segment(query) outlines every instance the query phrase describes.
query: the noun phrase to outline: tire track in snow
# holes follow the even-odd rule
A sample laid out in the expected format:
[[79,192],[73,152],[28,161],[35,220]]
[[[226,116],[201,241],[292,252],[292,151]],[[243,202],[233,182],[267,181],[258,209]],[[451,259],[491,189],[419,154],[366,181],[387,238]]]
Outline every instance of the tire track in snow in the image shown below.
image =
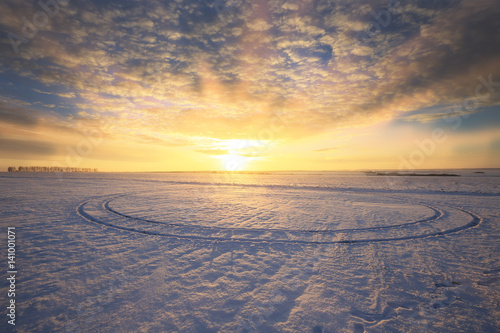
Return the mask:
[[[117,215],[131,219],[138,220],[146,223],[161,224],[168,226],[178,226],[195,227],[200,229],[219,230],[234,230],[245,231],[286,232],[312,233],[325,234],[333,234],[347,232],[352,232],[385,229],[391,229],[400,227],[413,225],[421,223],[434,221],[444,216],[443,210],[427,205],[421,205],[434,211],[434,215],[430,217],[415,221],[406,223],[386,226],[369,227],[361,228],[340,229],[328,230],[304,230],[298,229],[276,228],[240,228],[236,227],[198,226],[174,223],[169,223],[137,217],[125,214],[122,213],[110,207],[109,204],[113,199],[109,200],[105,201],[103,205],[105,209]],[[246,218],[246,219],[240,221],[245,222],[252,218]],[[259,216],[265,213],[266,212],[260,212]]]
[[[203,240],[209,241],[226,242],[261,243],[270,244],[274,243],[289,244],[342,244],[371,243],[417,239],[447,235],[478,226],[483,221],[480,216],[463,208],[450,206],[451,210],[460,211],[469,216],[472,220],[454,227],[423,232],[415,235],[405,235],[385,236],[381,231],[394,230],[404,232],[406,228],[420,224],[435,223],[442,223],[443,217],[449,217],[448,212],[440,208],[421,203],[419,204],[430,209],[435,213],[430,217],[407,223],[385,226],[330,230],[307,230],[279,228],[247,228],[192,225],[164,222],[132,216],[120,212],[110,206],[110,202],[115,199],[136,194],[132,193],[114,195],[98,199],[94,199],[81,203],[76,209],[77,213],[86,220],[120,230],[148,235],[168,237],[180,239]],[[374,236],[363,238],[349,237],[364,232],[375,232]],[[167,229],[162,231],[144,229],[146,224]],[[128,226],[120,225],[120,219],[125,219],[126,222],[136,222],[137,225]],[[340,239],[324,239],[324,236],[333,236],[340,234]],[[105,214],[105,218],[93,216]],[[87,207],[92,204],[93,210]]]

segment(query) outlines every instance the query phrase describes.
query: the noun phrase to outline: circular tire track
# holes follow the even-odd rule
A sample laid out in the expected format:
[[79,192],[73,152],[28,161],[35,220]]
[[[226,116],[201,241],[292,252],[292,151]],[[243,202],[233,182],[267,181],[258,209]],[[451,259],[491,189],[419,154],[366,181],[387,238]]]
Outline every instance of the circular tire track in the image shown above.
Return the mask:
[[385,226],[378,226],[358,228],[347,228],[331,230],[306,230],[290,228],[251,228],[193,225],[165,222],[129,215],[110,207],[110,202],[116,199],[148,192],[133,192],[135,193],[118,194],[89,200],[80,204],[77,208],[77,213],[85,219],[89,221],[117,229],[141,234],[185,239],[228,242],[269,243],[298,244],[345,244],[396,241],[424,238],[449,234],[461,231],[477,226],[482,222],[482,218],[476,214],[462,208],[452,206],[436,207],[427,204],[419,203],[417,204],[433,211],[433,216],[409,222]]
[[[412,225],[420,223],[433,221],[443,217],[444,212],[434,207],[427,205],[420,205],[430,209],[434,212],[433,216],[415,221],[406,223],[386,226],[372,227],[328,230],[306,230],[283,228],[253,228],[223,227],[213,226],[211,227],[200,225],[195,228],[213,230],[217,229],[221,230],[262,231],[260,232],[278,231],[298,232],[309,233],[330,233],[332,234],[342,232],[350,232],[374,230],[395,228]],[[124,214],[110,207],[109,203],[115,199],[111,199],[103,202],[103,207],[108,211],[119,216],[147,223],[158,224],[181,227],[187,225],[175,223],[169,223],[136,217]]]

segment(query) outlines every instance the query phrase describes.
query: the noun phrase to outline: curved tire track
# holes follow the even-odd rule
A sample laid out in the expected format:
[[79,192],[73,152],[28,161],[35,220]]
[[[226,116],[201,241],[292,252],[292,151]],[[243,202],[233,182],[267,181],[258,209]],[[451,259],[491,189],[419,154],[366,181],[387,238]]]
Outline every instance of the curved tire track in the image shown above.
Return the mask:
[[[347,244],[384,242],[426,238],[446,235],[466,230],[477,226],[483,221],[480,216],[472,212],[459,207],[448,206],[453,210],[462,212],[472,219],[466,223],[436,231],[423,231],[417,234],[404,235],[405,229],[419,225],[433,223],[439,224],[445,215],[443,209],[424,204],[419,204],[434,211],[434,215],[430,217],[416,221],[394,225],[386,226],[331,230],[316,230],[282,229],[272,228],[268,229],[260,228],[216,227],[189,225],[174,223],[168,223],[131,216],[120,212],[110,207],[109,203],[117,198],[131,195],[135,193],[126,193],[98,199],[94,199],[81,203],[76,209],[77,213],[88,221],[124,231],[147,235],[196,240],[204,240],[222,242],[267,243],[294,244],[316,244],[320,245],[331,244]],[[333,236],[337,234],[350,236],[364,232],[375,232],[373,236],[366,238],[361,238],[325,240],[309,239],[313,236],[324,237]],[[393,231],[403,231],[403,235],[389,236],[384,237],[383,232],[375,233],[379,231]],[[146,225],[161,227],[168,230],[155,231],[147,229]],[[138,225],[127,226],[120,225],[120,220],[127,223],[134,222]],[[239,233],[245,233],[258,234],[245,237]],[[91,204],[95,205],[93,209],[85,209]],[[279,233],[281,238],[277,237],[276,233]],[[104,215],[104,217],[94,215]]]
[[[298,229],[276,228],[258,228],[220,227],[216,226],[212,227],[199,225],[201,226],[194,226],[199,229],[218,230],[228,230],[251,231],[260,231],[264,232],[275,231],[307,233],[332,234],[346,232],[352,232],[385,229],[389,229],[412,225],[436,220],[444,216],[444,212],[437,208],[427,205],[421,205],[434,211],[433,216],[423,219],[411,222],[386,226],[346,229],[324,230],[304,230]],[[117,211],[109,206],[110,202],[116,198],[114,198],[103,202],[103,207],[108,211],[119,216],[147,223],[160,224],[168,226],[187,227],[194,227],[193,225],[189,225],[174,223],[168,223],[131,216]]]

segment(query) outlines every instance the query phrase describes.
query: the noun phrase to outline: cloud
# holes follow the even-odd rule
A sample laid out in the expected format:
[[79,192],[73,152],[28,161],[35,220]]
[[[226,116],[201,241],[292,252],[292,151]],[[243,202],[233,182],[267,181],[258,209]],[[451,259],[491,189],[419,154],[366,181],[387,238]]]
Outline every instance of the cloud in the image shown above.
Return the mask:
[[229,154],[229,152],[228,150],[216,149],[205,149],[203,150],[194,150],[197,152],[210,155],[225,155]]
[[400,118],[401,119],[408,122],[413,122],[413,121],[421,123],[431,123],[436,121],[440,121],[447,118],[447,117],[451,117],[455,116],[451,113],[435,113],[433,114],[417,114],[405,116]]
[[33,141],[23,140],[19,140],[2,137],[0,137],[0,150],[2,153],[2,158],[11,158],[28,157],[33,157],[33,155],[40,156],[50,156],[57,152],[57,147],[53,144],[49,142]]
[[[498,20],[500,4],[495,0],[437,2],[433,1],[404,2],[391,14],[389,23],[363,42],[356,37],[377,19],[370,14],[384,9],[387,1],[330,1],[308,2],[273,0],[257,3],[249,1],[229,1],[223,13],[218,13],[212,4],[192,0],[165,3],[153,0],[144,1],[71,3],[60,10],[36,36],[19,45],[19,54],[14,53],[8,39],[1,40],[0,60],[11,78],[27,84],[25,89],[58,96],[61,100],[48,103],[60,119],[68,116],[61,106],[69,107],[73,115],[83,112],[90,116],[67,118],[73,128],[85,126],[85,119],[92,119],[106,129],[112,137],[126,137],[139,143],[162,144],[189,143],[201,136],[221,139],[240,138],[253,139],[271,128],[270,119],[278,112],[286,123],[282,130],[271,133],[275,139],[296,140],[349,126],[362,126],[397,117],[404,113],[435,105],[461,102],[465,97],[474,96],[479,76],[486,77],[491,74],[495,82],[500,81],[500,24]],[[22,17],[40,10],[32,1],[7,1],[0,4],[2,30],[22,36]],[[35,115],[12,109],[1,113],[3,121],[25,126],[34,126],[42,121]],[[482,102],[481,106],[500,104],[500,97],[493,94]],[[438,115],[408,117],[425,123]]]
[[8,123],[17,125],[25,127],[31,127],[35,126],[39,123],[39,119],[34,115],[29,113],[22,108],[9,106],[2,102],[0,102],[0,122]]
[[338,147],[329,147],[331,148],[326,148],[313,150],[316,152],[321,152],[330,151],[338,149]]

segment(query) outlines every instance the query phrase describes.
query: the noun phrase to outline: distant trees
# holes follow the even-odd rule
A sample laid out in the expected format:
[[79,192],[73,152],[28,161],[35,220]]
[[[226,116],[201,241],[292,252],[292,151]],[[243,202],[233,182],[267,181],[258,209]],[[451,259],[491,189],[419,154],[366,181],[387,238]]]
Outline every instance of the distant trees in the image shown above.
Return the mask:
[[14,167],[8,167],[8,172],[98,172],[98,168],[87,168],[65,167],[56,167],[36,166],[19,166],[18,168]]

